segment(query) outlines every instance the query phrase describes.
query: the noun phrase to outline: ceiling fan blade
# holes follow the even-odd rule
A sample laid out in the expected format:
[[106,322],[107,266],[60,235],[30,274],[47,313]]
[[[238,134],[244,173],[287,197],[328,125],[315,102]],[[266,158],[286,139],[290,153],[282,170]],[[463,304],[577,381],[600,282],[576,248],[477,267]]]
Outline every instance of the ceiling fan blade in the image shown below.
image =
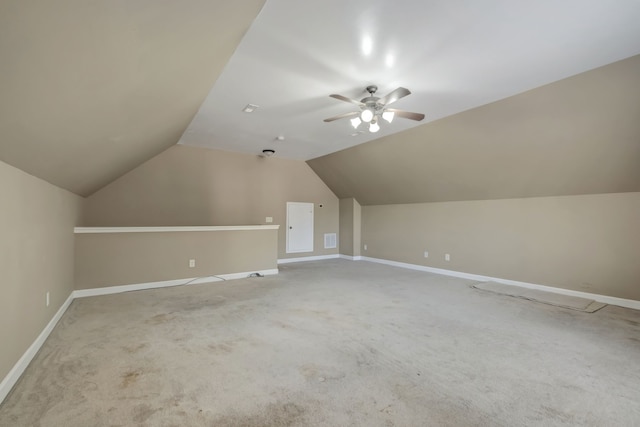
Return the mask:
[[361,102],[338,94],[331,94],[330,97],[347,102],[357,105],[361,107],[365,107],[363,106],[366,105]]
[[354,112],[350,112],[324,119],[324,122],[329,122],[344,118],[353,117],[355,117],[359,115],[361,113],[356,111]]
[[379,104],[384,105],[388,105],[412,93],[408,89],[401,87],[399,87],[382,98],[378,102]]
[[410,112],[402,110],[392,109],[385,109],[385,111],[393,112],[397,117],[407,118],[412,120],[419,121],[423,120],[425,117],[425,115],[421,113]]

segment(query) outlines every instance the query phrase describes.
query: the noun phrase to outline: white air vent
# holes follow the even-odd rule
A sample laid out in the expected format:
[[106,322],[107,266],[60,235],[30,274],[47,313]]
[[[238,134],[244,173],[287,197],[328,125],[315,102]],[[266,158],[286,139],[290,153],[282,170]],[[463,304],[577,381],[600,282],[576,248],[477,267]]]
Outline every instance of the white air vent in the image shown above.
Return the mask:
[[337,237],[336,233],[326,233],[328,234],[324,234],[324,247],[325,249],[332,248],[336,248],[337,246]]
[[244,107],[242,111],[246,113],[251,113],[257,109],[258,108],[260,108],[257,105],[253,104],[246,104],[248,105]]

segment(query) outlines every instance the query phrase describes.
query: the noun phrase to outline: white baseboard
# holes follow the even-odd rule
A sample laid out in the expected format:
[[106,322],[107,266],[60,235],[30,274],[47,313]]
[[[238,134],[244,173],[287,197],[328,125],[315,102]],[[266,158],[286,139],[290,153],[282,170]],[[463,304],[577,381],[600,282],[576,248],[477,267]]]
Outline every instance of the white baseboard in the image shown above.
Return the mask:
[[340,253],[339,258],[344,259],[355,261],[359,261],[362,260],[362,256],[353,256],[341,254]]
[[505,284],[554,293],[585,298],[608,304],[639,310],[640,310],[640,301],[578,291],[536,284],[506,279],[461,272],[418,265],[376,258],[366,257],[362,256],[361,260],[393,266],[415,270],[450,276],[478,281],[492,281]]
[[314,261],[339,258],[341,256],[338,254],[333,254],[329,255],[311,256],[304,257],[288,258],[282,259],[278,259],[277,263],[280,264],[293,263],[297,262]]
[[227,280],[233,280],[243,278],[247,278],[250,274],[257,273],[264,275],[271,275],[278,274],[279,270],[275,269],[259,270],[255,271],[215,275],[201,277],[180,279],[164,281],[143,283],[127,285],[111,286],[98,288],[75,290],[72,297],[77,298],[112,294],[125,292],[159,288],[186,285],[190,285]]
[[218,281],[245,278],[254,273],[259,273],[262,275],[274,275],[279,273],[279,269],[274,269],[260,270],[248,272],[225,274],[203,277],[154,282],[89,289],[77,290],[73,291],[40,334],[5,377],[0,384],[0,402],[1,404],[46,340],[55,326],[66,311],[71,303],[76,298],[104,295],[139,290],[167,287],[171,286],[188,285]]
[[0,384],[0,404],[3,401],[23,373],[46,340],[62,316],[64,314],[74,298],[72,292],[43,330],[14,366],[5,377]]
[[75,290],[73,293],[74,298],[79,298],[104,295],[133,291],[166,287],[177,286],[185,284],[190,280],[188,279],[179,279],[173,280],[126,285],[110,286],[98,288]]

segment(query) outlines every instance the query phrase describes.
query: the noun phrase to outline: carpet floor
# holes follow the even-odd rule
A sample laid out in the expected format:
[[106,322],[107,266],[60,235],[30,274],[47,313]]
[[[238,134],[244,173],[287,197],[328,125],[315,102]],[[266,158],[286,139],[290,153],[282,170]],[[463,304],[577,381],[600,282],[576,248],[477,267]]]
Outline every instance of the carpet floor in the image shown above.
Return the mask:
[[282,265],[280,275],[75,299],[27,370],[0,407],[0,426],[227,426],[231,427],[320,426],[640,426],[640,312],[611,305],[591,314],[472,289],[472,281],[364,262],[332,260]]

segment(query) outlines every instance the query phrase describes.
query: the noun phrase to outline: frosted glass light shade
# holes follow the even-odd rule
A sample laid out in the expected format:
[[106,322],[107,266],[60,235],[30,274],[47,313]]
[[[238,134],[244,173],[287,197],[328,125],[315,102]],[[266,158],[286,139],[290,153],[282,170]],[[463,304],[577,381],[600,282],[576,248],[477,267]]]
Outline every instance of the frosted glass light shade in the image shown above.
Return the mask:
[[374,113],[369,109],[364,109],[361,114],[360,117],[363,122],[369,122],[373,119],[374,115]]
[[386,111],[382,113],[382,118],[388,122],[391,123],[394,117],[395,113],[390,111]]
[[377,122],[372,122],[369,127],[369,131],[372,133],[378,132],[380,128]]
[[351,119],[351,123],[354,128],[357,129],[358,127],[362,122],[359,117],[354,117],[356,118]]

